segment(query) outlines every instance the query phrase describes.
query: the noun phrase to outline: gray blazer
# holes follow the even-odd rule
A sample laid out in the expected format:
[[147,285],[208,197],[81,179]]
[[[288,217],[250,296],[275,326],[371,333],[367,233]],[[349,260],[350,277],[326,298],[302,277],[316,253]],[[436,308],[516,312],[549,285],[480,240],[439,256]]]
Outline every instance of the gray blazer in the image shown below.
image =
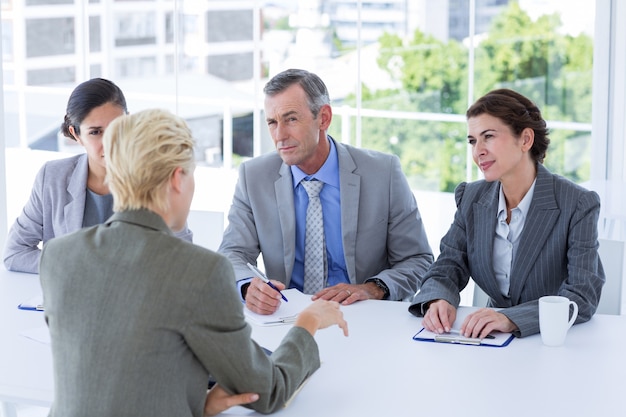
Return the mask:
[[293,327],[270,357],[251,339],[251,328],[246,322],[236,287],[231,264],[221,255],[174,237],[160,216],[147,210],[117,212],[103,225],[85,228],[71,234],[50,240],[42,249],[40,278],[44,296],[45,314],[51,337],[55,390],[51,416],[202,416],[209,373],[228,391],[234,393],[257,392],[261,398],[249,406],[265,414],[279,409],[303,381],[319,367],[319,353],[314,339],[305,329]]
[[[338,155],[340,184],[341,224],[345,260],[350,283],[360,284],[373,277],[381,278],[390,290],[390,300],[400,300],[415,293],[425,272],[432,262],[433,257],[415,199],[403,174],[397,156],[361,149],[335,142]],[[245,262],[255,263],[261,252],[268,277],[289,285],[295,260],[295,219],[294,196],[291,170],[275,151],[243,163],[240,168],[238,181],[229,215],[229,225],[225,231],[219,251],[229,258],[234,266],[237,280],[252,276]]]
[[459,184],[455,192],[457,208],[453,224],[441,241],[441,254],[426,275],[420,290],[408,311],[419,316],[423,315],[423,304],[436,299],[444,299],[456,307],[460,301],[459,293],[467,284],[470,277],[490,297],[489,306],[503,308],[502,313],[518,326],[517,336],[523,337],[539,332],[538,299],[545,295],[562,295],[576,302],[580,308],[576,323],[587,322],[596,311],[605,277],[598,253],[597,226],[600,208],[600,200],[598,195],[548,171],[542,164],[538,164],[534,193],[511,272],[509,298],[501,294],[493,270],[492,253],[497,217],[499,182],[479,181]]
[[[81,229],[83,221],[87,188],[88,166],[88,155],[83,153],[72,157],[46,162],[37,174],[30,197],[23,210],[11,228],[5,245],[3,258],[5,267],[9,270],[32,273],[38,273],[40,251],[39,246],[40,242],[45,243],[56,236],[60,236]],[[175,235],[191,242],[193,234],[186,228]]]

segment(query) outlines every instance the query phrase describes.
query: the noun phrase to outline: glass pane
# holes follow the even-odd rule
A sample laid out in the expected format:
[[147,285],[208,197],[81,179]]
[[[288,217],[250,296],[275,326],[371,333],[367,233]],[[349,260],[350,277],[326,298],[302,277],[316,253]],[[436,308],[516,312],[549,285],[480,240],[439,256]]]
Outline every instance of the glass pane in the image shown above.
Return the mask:
[[[80,3],[84,7],[68,7],[74,0],[27,0],[15,11],[13,1],[2,0],[2,8],[13,13],[3,15],[2,31],[7,146],[55,147],[64,151],[77,151],[49,133],[60,125],[69,92],[79,81],[98,76],[114,80],[124,90],[131,112],[150,107],[165,107],[187,119],[198,141],[198,165],[208,167],[235,166],[245,158],[274,149],[262,116],[262,88],[267,78],[288,67],[305,68],[320,75],[329,88],[335,114],[330,133],[338,140],[399,155],[408,179],[416,190],[450,192],[458,183],[467,179],[465,111],[470,103],[488,90],[503,86],[514,88],[536,100],[550,124],[552,143],[545,165],[577,182],[588,182],[590,166],[591,90],[595,1],[523,0],[476,0],[473,51],[470,39],[470,0],[417,2],[412,0],[364,1],[353,0],[200,2],[193,0],[154,1],[92,0]],[[29,8],[50,10],[50,18],[30,17]],[[25,42],[15,40],[15,26],[25,28]],[[475,169],[470,179],[478,178]]]
[[150,45],[156,43],[156,39],[155,14],[143,12],[119,12],[114,14],[115,30],[115,47],[121,47],[139,45]]
[[28,85],[32,86],[47,85],[57,83],[72,83],[76,78],[74,67],[62,67],[58,68],[34,69],[26,71],[26,81]]
[[[544,164],[554,172],[561,174],[578,183],[590,180],[590,168],[593,37],[595,2],[579,0],[569,2],[549,1],[541,2],[523,1],[519,3],[512,2],[501,10],[492,20],[489,32],[480,37],[476,49],[475,84],[474,97],[478,97],[492,89],[504,87],[513,89],[531,98],[541,110],[551,129],[551,142]],[[481,13],[478,7],[476,13]]]
[[[455,0],[444,6],[427,1],[423,8],[408,6],[408,17],[414,12],[423,20],[407,37],[401,31],[389,29],[378,36],[378,44],[364,46],[360,51],[361,103],[357,102],[356,90],[339,97],[339,103],[354,107],[361,104],[363,113],[370,111],[388,111],[389,128],[406,125],[404,118],[411,114],[417,114],[425,120],[464,120],[465,109],[477,98],[495,88],[508,87],[527,95],[537,103],[550,125],[552,142],[546,162],[550,169],[579,183],[588,181],[590,173],[591,91],[593,47],[594,2],[528,1],[517,2],[478,0],[474,2],[475,30],[473,38],[469,37],[471,3],[467,0]],[[432,131],[417,126],[404,134],[393,135],[363,119],[360,132],[348,128],[356,141],[373,148],[398,153],[406,170],[410,166],[427,166],[441,177],[438,183],[439,191],[450,191],[462,181],[479,177],[475,167],[469,179],[466,173],[467,157],[459,159],[458,145],[443,145],[455,137],[438,128]],[[338,40],[336,50],[345,57],[349,54],[347,34],[333,28],[336,37],[345,36],[345,40]],[[466,148],[466,129],[456,127],[456,140]],[[390,137],[402,144],[408,140],[415,141],[414,145],[389,148]],[[423,144],[437,142],[432,152],[413,152]],[[346,11],[344,2],[329,2],[336,3],[329,20],[333,22],[333,11]],[[414,186],[430,190],[434,183],[419,180]],[[366,11],[375,7],[363,2],[361,16],[370,16]],[[374,61],[367,61],[370,48],[376,51]],[[459,164],[453,170],[446,166],[453,161]],[[350,77],[342,76],[343,84],[349,84]],[[468,74],[469,65],[474,64],[474,74]],[[447,12],[449,17],[445,25],[440,24]],[[443,165],[431,167],[435,159]],[[402,112],[397,119],[395,111]]]
[[59,18],[26,19],[26,58],[45,57],[58,55],[73,54],[75,51],[75,42],[74,21],[73,17],[63,17]]
[[88,28],[89,35],[89,52],[101,52],[102,48],[101,33],[101,25],[100,27],[101,17],[99,16],[89,16],[89,30]]
[[252,10],[248,9],[240,10],[215,10],[206,14],[206,24],[207,42],[213,42],[240,41],[249,41],[253,38]]
[[375,133],[364,136],[362,146],[366,148],[375,149],[402,156],[401,161],[403,170],[412,189],[431,191],[441,191],[452,192],[458,184],[458,178],[463,178],[465,171],[466,142],[458,138],[464,136],[465,129],[465,123],[390,118],[382,112],[378,118],[369,117],[363,118],[363,131]]
[[13,60],[13,22],[7,19],[8,20],[2,20],[2,55],[3,61],[10,62]]

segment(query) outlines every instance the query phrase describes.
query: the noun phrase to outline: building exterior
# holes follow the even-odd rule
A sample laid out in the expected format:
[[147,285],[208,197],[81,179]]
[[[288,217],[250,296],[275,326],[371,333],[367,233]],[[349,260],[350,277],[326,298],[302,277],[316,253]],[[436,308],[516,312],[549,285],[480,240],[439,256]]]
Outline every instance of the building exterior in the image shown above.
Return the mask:
[[[248,82],[249,96],[253,94],[250,82],[265,63],[271,76],[273,67],[299,66],[319,73],[331,82],[335,77],[325,74],[325,69],[341,67],[346,74],[332,92],[340,96],[357,88],[344,81],[355,71],[345,57],[360,43],[362,48],[376,47],[376,41],[386,31],[409,39],[417,28],[442,40],[466,38],[468,31],[468,0],[369,0],[363,3],[352,0],[304,0],[276,2],[257,0],[1,0],[2,44],[6,116],[7,146],[37,146],[48,150],[70,90],[77,82],[94,77],[105,77],[127,86],[123,89],[129,97],[156,93],[173,80],[172,75],[193,77],[193,82],[200,82],[204,88],[190,89],[191,103],[198,103],[197,99],[215,98],[214,91],[223,91],[224,83]],[[289,30],[279,43],[264,26],[263,11],[272,7],[289,15]],[[486,30],[493,16],[506,6],[509,0],[476,0],[476,33]],[[216,116],[222,102],[200,105],[205,113],[179,114],[200,127],[205,114],[217,127],[221,118]],[[361,59],[369,59],[367,67],[375,68],[376,50],[369,55],[361,54]],[[221,138],[204,141],[207,148],[216,149]],[[172,103],[160,102],[158,98],[147,103],[167,108]],[[243,141],[252,141],[249,137],[235,140],[234,147],[241,149]],[[233,116],[249,115],[254,102],[251,97],[249,109]],[[234,91],[216,99],[242,96]],[[184,102],[181,81],[177,95]],[[248,143],[240,154],[250,155]],[[368,82],[369,73],[363,72],[363,82]],[[375,80],[386,81],[375,73]],[[190,107],[183,103],[178,111]],[[139,79],[150,82],[125,82]],[[341,54],[345,59],[335,60]]]
[[[181,71],[199,74],[211,74],[230,81],[250,79],[254,47],[254,30],[260,27],[253,22],[255,1],[198,1],[176,2],[172,0],[135,1],[109,0],[2,0],[4,84],[31,85],[51,85],[61,83],[74,83],[78,80],[99,76],[115,79],[142,76],[160,76],[173,73],[176,64]],[[184,50],[176,50],[174,40],[175,30],[182,35],[185,45]]]
[[[386,32],[395,34],[403,38],[412,38],[414,31],[418,28],[425,33],[445,42],[449,39],[455,39],[461,41],[469,36],[469,0],[369,0],[360,3],[354,0],[310,0],[306,3],[319,3],[320,12],[328,15],[329,26],[335,38],[343,48],[353,48],[359,41],[363,45],[375,43],[382,34]],[[475,0],[475,33],[483,33],[487,31],[494,16],[500,13],[511,0]]]
[[[181,97],[185,81],[178,83],[180,101],[213,97],[208,91],[219,91],[223,94],[217,101],[230,97],[243,98],[239,91],[224,91],[224,84],[252,79],[253,75],[255,42],[262,28],[255,21],[257,1],[185,1],[163,0],[142,1],[124,0],[1,0],[3,62],[5,99],[5,130],[8,146],[29,146],[41,149],[58,149],[64,146],[54,144],[69,92],[80,81],[95,77],[109,78],[122,86],[130,106],[142,100],[146,94],[153,95],[147,105],[170,108],[172,104],[163,87],[176,84],[172,74],[192,77],[198,87],[185,92],[189,96]],[[211,120],[210,132],[221,126],[222,103],[195,104],[202,112],[186,112],[191,106],[179,104],[179,114],[198,126],[200,120]],[[199,140],[202,150],[220,148],[221,132],[218,128],[217,133]],[[252,101],[249,94],[249,107],[243,114],[249,114]],[[162,93],[164,99],[153,96]],[[149,81],[140,83],[131,80]]]
[[[447,0],[449,4],[449,20],[448,22],[449,38],[461,41],[469,36],[469,25],[470,21],[469,16],[469,6],[470,0]],[[512,0],[475,0],[475,34],[479,34],[488,32],[489,27],[494,17],[500,13],[508,4]]]
[[331,28],[336,39],[340,42],[341,46],[346,48],[355,47],[359,41],[364,45],[375,43],[384,32],[396,33],[402,37],[409,36],[415,30],[417,21],[414,17],[417,10],[416,6],[421,0],[370,0],[359,3],[352,0],[324,0],[323,9],[328,15]]

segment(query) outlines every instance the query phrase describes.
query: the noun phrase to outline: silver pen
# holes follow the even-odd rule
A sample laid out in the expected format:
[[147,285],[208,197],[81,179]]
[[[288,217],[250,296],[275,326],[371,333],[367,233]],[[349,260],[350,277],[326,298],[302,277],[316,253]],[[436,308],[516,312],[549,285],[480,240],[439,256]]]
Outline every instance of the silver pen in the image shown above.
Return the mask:
[[257,276],[272,288],[278,292],[281,296],[284,301],[288,302],[288,300],[284,295],[267,277],[263,272],[256,267],[250,263],[248,261],[247,265],[250,270]]
[[[464,337],[466,337],[462,334],[461,334],[460,330],[454,329],[450,329],[450,331],[445,333],[448,333],[458,335]],[[489,339],[495,339],[495,337],[494,336],[489,334],[484,338]]]

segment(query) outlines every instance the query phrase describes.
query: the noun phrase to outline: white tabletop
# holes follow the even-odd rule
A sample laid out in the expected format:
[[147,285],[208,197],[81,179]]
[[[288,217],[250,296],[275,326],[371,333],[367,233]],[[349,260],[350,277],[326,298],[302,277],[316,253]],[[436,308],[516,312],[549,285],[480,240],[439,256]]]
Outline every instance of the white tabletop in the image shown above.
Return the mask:
[[[280,411],[276,415],[301,417],[314,416],[457,416],[623,416],[625,412],[622,399],[626,392],[626,316],[596,315],[590,322],[575,326],[569,331],[565,346],[556,348],[542,346],[539,335],[513,340],[509,346],[501,348],[454,345],[415,341],[411,338],[421,328],[419,319],[408,314],[406,302],[366,301],[342,308],[349,323],[350,336],[346,338],[337,327],[321,330],[317,335],[322,365],[287,408]],[[22,336],[22,331],[44,326],[43,313],[18,310],[16,305],[40,291],[37,276],[0,271],[0,401],[49,406],[53,398],[50,347]],[[253,337],[267,348],[274,350],[290,326],[254,327]],[[241,407],[226,414],[242,414]],[[245,414],[258,415],[246,410]]]
[[45,327],[43,312],[19,310],[16,305],[36,295],[41,293],[38,275],[9,272],[0,267],[0,401],[46,406],[50,405],[53,399],[51,353],[49,345],[32,340],[22,335],[22,332]]
[[[622,416],[626,414],[623,399],[626,394],[626,316],[596,315],[590,322],[574,326],[569,331],[565,345],[557,348],[543,346],[539,335],[514,340],[506,347],[465,346],[412,340],[412,336],[421,329],[420,320],[408,313],[406,303],[379,301],[365,301],[343,308],[350,327],[350,336],[345,339],[337,328],[321,330],[316,337],[319,343],[322,365],[288,407],[279,413],[284,416],[477,416]],[[253,335],[256,340],[270,348],[275,348],[280,328],[255,328]]]

